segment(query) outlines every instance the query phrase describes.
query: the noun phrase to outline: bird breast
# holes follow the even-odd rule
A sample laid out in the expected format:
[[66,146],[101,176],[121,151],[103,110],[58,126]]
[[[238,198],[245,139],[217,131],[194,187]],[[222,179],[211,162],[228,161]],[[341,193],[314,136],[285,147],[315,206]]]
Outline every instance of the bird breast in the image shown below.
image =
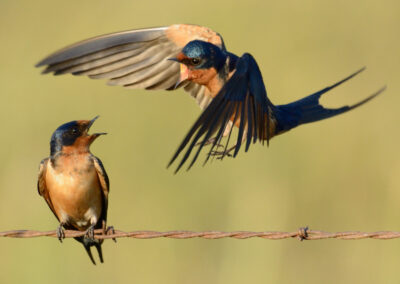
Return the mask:
[[98,220],[101,213],[102,199],[100,186],[98,176],[92,161],[85,155],[70,155],[58,157],[54,167],[50,162],[46,175],[46,185],[49,192],[50,199],[53,204],[55,211],[61,222],[70,223],[78,229],[85,229]]

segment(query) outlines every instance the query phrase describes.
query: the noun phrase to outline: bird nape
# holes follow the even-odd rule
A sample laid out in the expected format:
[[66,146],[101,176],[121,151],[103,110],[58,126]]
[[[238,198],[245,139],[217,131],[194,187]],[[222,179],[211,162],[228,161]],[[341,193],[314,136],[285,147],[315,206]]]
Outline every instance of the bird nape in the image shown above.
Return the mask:
[[[360,102],[353,105],[334,109],[325,108],[319,103],[319,99],[323,94],[360,73],[364,68],[335,84],[302,99],[286,105],[275,105],[269,100],[260,70],[253,56],[247,53],[239,57],[227,51],[221,35],[205,27],[193,25],[178,24],[163,27],[125,31],[97,37],[77,43],[52,54],[39,62],[36,66],[46,66],[43,73],[86,75],[93,79],[108,79],[108,84],[134,89],[158,90],[156,89],[172,90],[182,88],[195,98],[203,112],[186,135],[168,165],[169,166],[182,156],[175,172],[179,171],[197,146],[187,170],[193,166],[204,146],[210,145],[210,149],[206,157],[205,163],[212,157],[222,159],[227,156],[236,157],[243,143],[247,152],[252,143],[259,142],[268,144],[270,139],[299,125],[325,119],[348,111],[362,105],[382,92],[384,87]],[[232,135],[233,129],[237,129],[236,134]]]

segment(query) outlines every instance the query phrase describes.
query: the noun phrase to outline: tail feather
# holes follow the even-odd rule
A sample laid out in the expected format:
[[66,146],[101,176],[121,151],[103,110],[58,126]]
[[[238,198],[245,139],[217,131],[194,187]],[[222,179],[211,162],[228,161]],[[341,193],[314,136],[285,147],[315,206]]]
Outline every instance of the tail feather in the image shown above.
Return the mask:
[[91,261],[95,266],[96,264],[96,263],[91,252],[91,245],[89,245],[83,244],[84,247]]
[[275,107],[275,115],[278,122],[277,133],[287,131],[299,125],[313,122],[321,120],[341,114],[358,107],[366,103],[384,91],[386,87],[382,88],[365,99],[351,106],[345,106],[338,108],[324,108],[319,102],[320,97],[325,93],[354,77],[365,69],[365,67],[361,69],[342,80],[315,93],[299,100],[285,105],[280,105]]
[[105,262],[103,260],[103,258],[101,244],[96,242],[94,245],[96,247],[99,257],[101,263]]
[[91,249],[92,246],[95,246],[97,250],[99,257],[101,263],[105,262],[103,260],[102,247],[101,249],[102,240],[98,240],[98,239],[93,240],[83,237],[78,237],[74,239],[78,241],[84,246],[84,247],[91,261],[95,266],[96,264],[96,263],[92,254]]

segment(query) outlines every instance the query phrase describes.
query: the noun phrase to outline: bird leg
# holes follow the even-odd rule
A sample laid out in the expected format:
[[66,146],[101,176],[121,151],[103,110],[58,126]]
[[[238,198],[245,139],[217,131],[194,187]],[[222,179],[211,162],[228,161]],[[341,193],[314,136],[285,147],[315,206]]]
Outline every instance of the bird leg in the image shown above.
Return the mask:
[[95,224],[92,224],[86,231],[85,235],[84,237],[89,239],[94,240],[94,232]]
[[[211,145],[209,144],[214,144],[217,139],[217,137],[213,137],[215,138],[209,138],[209,139],[205,141],[204,146]],[[219,143],[215,143],[217,144],[214,146],[219,147],[223,147],[225,146]],[[196,146],[198,146],[202,144],[203,142],[204,141],[196,143],[195,147]]]
[[[115,234],[115,231],[113,226],[108,226],[106,230],[106,233],[107,235],[112,234],[112,235]],[[117,242],[116,238],[112,238],[112,239],[115,243]]]
[[233,157],[233,154],[230,153],[236,148],[236,145],[235,145],[230,148],[226,150],[220,151],[215,150],[210,152],[210,156],[213,156],[217,158],[218,159],[222,160],[225,156],[232,157]]
[[[113,234],[111,235],[115,234],[115,231],[113,226],[108,226],[107,228],[106,223],[104,219],[102,222],[102,225],[103,235],[108,235]],[[115,243],[117,242],[116,238],[112,238],[112,239]]]
[[57,232],[57,236],[60,242],[62,243],[62,241],[65,237],[65,233],[63,227],[64,223],[62,221],[59,225],[59,226],[56,231]]

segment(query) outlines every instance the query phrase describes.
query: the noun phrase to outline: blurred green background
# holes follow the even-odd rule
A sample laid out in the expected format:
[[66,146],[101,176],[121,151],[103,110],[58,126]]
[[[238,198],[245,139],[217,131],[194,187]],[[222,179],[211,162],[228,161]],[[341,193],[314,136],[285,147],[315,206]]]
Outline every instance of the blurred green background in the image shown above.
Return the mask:
[[[293,231],[302,226],[329,231],[362,230],[400,230],[400,157],[399,153],[400,55],[400,2],[394,0],[372,1],[208,1],[191,2],[174,0],[168,1],[15,1],[1,0],[0,5],[0,86],[1,98],[0,231],[15,229],[53,230],[59,225],[36,189],[38,163],[49,154],[49,140],[53,131],[64,122],[102,115],[92,130],[109,132],[92,146],[92,152],[103,160],[111,180],[109,223],[122,230],[218,230]],[[129,29],[167,25],[176,23],[194,23],[210,27],[223,35],[229,50],[239,55],[248,51],[257,59],[264,77],[270,99],[276,104],[289,103],[339,80],[365,65],[369,68],[361,75],[330,93],[322,101],[330,107],[357,102],[387,83],[388,89],[384,94],[361,108],[330,120],[303,126],[272,140],[269,148],[256,145],[245,155],[242,151],[236,159],[225,159],[175,175],[165,166],[201,110],[185,92],[146,92],[106,86],[105,82],[70,76],[44,76],[33,65],[50,53],[71,43],[97,35]],[[117,244],[107,240],[103,246],[106,264],[92,266],[81,244],[69,239],[61,244],[55,238],[0,239],[0,283],[345,283],[394,283],[399,281],[400,240],[326,241],[269,240],[255,239],[242,240],[162,239],[145,240],[120,239]]]

